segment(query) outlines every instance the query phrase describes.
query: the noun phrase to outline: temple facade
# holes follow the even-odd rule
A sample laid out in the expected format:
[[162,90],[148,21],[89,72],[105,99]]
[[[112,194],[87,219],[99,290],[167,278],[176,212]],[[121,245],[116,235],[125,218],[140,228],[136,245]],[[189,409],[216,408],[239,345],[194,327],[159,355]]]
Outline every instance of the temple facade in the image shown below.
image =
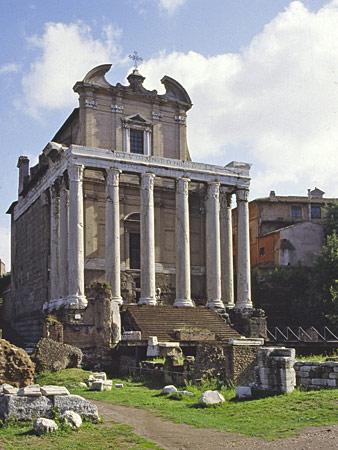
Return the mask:
[[[143,87],[144,77],[135,69],[128,77],[129,85],[112,85],[104,78],[111,65],[102,65],[91,70],[82,81],[75,84],[74,90],[79,96],[79,104],[40,155],[38,164],[30,169],[28,157],[22,156],[18,160],[19,176],[18,200],[8,209],[12,219],[12,283],[10,320],[17,333],[27,341],[36,341],[42,334],[42,317],[63,310],[80,326],[84,311],[88,308],[87,289],[98,283],[110,285],[113,304],[172,305],[176,307],[204,306],[217,310],[234,309],[238,311],[252,309],[250,286],[250,255],[248,197],[250,180],[248,163],[232,162],[223,167],[192,162],[187,145],[187,113],[192,106],[189,95],[178,82],[166,76],[161,80],[165,89],[164,95]],[[231,201],[234,196],[237,201],[237,285],[234,284]]]

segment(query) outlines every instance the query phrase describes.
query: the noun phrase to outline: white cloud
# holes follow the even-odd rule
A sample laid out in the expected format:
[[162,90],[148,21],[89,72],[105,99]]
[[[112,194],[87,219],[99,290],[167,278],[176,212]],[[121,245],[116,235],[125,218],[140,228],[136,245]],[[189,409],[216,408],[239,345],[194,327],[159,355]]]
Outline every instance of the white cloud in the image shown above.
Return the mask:
[[159,0],[159,4],[160,8],[166,12],[170,15],[172,14],[181,6],[187,1],[185,0]]
[[6,63],[0,66],[0,74],[5,74],[16,73],[19,71],[20,67],[18,64],[14,63]]
[[120,52],[118,44],[119,31],[111,25],[104,27],[101,38],[95,38],[90,27],[81,22],[67,24],[61,23],[47,23],[42,35],[29,38],[29,43],[33,48],[38,50],[39,55],[31,64],[29,72],[22,79],[25,106],[32,115],[38,115],[38,111],[42,109],[54,109],[74,106],[76,99],[72,91],[72,87],[75,81],[82,79],[87,72],[96,65],[107,63],[117,63]]
[[306,193],[307,188],[317,185],[329,195],[338,195],[337,175],[338,153],[338,1],[334,0],[316,12],[311,12],[299,1],[294,1],[262,30],[251,42],[249,46],[239,53],[206,57],[196,52],[163,54],[142,64],[140,70],[147,78],[147,87],[155,88],[164,73],[174,77],[186,87],[195,105],[189,115],[189,136],[190,150],[194,159],[223,163],[233,159],[244,160],[254,163],[253,195],[266,195],[271,188],[280,193]]

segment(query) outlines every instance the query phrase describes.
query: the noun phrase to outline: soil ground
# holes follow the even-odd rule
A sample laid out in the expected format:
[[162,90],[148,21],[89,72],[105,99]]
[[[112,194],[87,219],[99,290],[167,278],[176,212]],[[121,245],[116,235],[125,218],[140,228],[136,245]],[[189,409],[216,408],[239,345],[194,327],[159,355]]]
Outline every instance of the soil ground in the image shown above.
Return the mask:
[[196,428],[192,426],[184,424],[178,424],[161,418],[146,410],[112,404],[107,402],[93,401],[98,406],[100,415],[105,419],[127,424],[133,427],[134,431],[139,435],[151,440],[166,450],[194,450],[198,449],[215,450],[222,449],[245,450],[263,450],[267,449],[272,450],[278,449],[299,450],[338,450],[338,425],[304,429],[301,433],[294,437],[267,442],[260,439],[247,437],[239,434],[221,432],[218,430],[207,428]]

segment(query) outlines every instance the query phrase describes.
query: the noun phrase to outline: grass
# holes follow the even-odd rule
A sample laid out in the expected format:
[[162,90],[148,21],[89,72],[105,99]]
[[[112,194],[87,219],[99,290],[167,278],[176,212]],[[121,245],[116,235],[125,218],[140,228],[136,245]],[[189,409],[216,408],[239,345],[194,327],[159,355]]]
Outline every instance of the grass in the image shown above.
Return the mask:
[[77,393],[89,399],[96,399],[118,404],[148,409],[177,423],[185,423],[201,428],[216,428],[223,431],[236,432],[246,435],[270,440],[294,435],[304,427],[313,426],[323,426],[338,423],[338,390],[304,391],[295,390],[292,394],[270,397],[247,401],[234,401],[234,390],[230,389],[221,391],[227,401],[223,405],[212,408],[200,408],[197,403],[202,391],[206,388],[188,387],[190,391],[194,393],[193,397],[185,396],[179,401],[159,395],[160,390],[147,387],[141,382],[133,382],[122,380],[125,388],[102,392],[92,392],[78,389]]
[[24,450],[28,449],[35,450],[101,450],[106,449],[121,450],[134,449],[132,450],[155,449],[160,449],[159,447],[147,440],[138,436],[132,432],[132,428],[126,425],[117,424],[113,422],[101,423],[96,425],[85,422],[79,430],[75,431],[63,428],[55,433],[38,437],[31,432],[33,426],[29,423],[22,424],[12,423],[7,426],[0,428],[0,448],[7,450]]
[[311,362],[323,362],[327,359],[325,358],[334,357],[338,358],[338,354],[336,352],[335,354],[329,355],[325,355],[321,354],[317,355],[296,356],[296,360],[298,361]]
[[43,385],[54,385],[65,386],[70,389],[79,387],[79,383],[87,380],[91,372],[80,369],[75,368],[71,369],[67,369],[54,372],[47,371],[39,373],[36,378],[36,383]]

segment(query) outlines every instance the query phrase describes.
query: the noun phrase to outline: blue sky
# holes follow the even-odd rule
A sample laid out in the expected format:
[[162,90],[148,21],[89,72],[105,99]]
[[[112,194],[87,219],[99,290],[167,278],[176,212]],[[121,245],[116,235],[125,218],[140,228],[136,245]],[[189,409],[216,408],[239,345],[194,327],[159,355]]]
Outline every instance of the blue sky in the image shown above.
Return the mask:
[[281,194],[305,194],[307,188],[317,185],[325,190],[328,196],[338,196],[338,185],[336,181],[338,133],[337,121],[338,93],[338,1],[231,0],[140,0],[52,1],[0,0],[1,14],[0,79],[2,86],[0,109],[1,164],[0,169],[0,257],[9,263],[9,217],[5,215],[6,209],[17,196],[17,157],[25,154],[34,160],[76,104],[77,100],[71,88],[89,69],[98,64],[112,62],[114,66],[107,78],[113,83],[123,80],[132,65],[126,56],[136,49],[145,60],[139,69],[146,77],[146,87],[160,89],[159,80],[165,73],[179,80],[187,89],[194,103],[188,122],[190,151],[195,160],[224,164],[234,159],[253,163],[252,197],[267,195],[272,188]]

